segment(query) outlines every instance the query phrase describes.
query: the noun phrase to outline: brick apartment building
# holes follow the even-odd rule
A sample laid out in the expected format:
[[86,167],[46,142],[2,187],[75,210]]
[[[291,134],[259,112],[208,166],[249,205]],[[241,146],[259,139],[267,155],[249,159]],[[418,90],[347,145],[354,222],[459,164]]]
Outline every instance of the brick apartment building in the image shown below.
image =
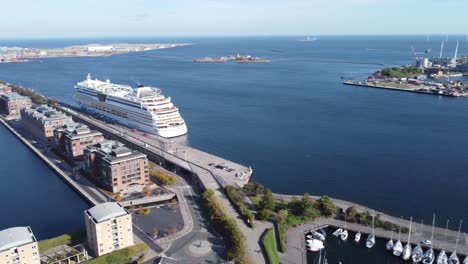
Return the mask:
[[54,134],[54,141],[59,151],[63,153],[69,161],[74,162],[79,161],[83,159],[83,151],[87,146],[94,145],[103,141],[104,138],[102,133],[91,129],[87,126],[83,124],[79,123],[69,123],[65,125],[60,127],[56,127],[53,132]]
[[21,119],[24,125],[28,127],[38,138],[49,140],[47,141],[52,141],[54,137],[54,132],[53,132],[56,127],[60,127],[73,122],[72,118],[61,112],[52,107],[45,105],[38,106],[33,106],[29,108],[25,108],[21,110]]
[[93,146],[88,146],[84,151],[84,168],[85,172],[97,178],[110,192],[126,194],[136,191],[141,191],[142,187],[149,182],[149,173],[148,160],[146,155],[138,151],[132,150],[125,146],[121,143],[116,141],[108,140],[97,144]]
[[17,119],[21,118],[21,109],[28,108],[32,106],[32,102],[30,98],[20,95],[15,92],[8,92],[6,93],[0,93],[0,112],[8,119]]

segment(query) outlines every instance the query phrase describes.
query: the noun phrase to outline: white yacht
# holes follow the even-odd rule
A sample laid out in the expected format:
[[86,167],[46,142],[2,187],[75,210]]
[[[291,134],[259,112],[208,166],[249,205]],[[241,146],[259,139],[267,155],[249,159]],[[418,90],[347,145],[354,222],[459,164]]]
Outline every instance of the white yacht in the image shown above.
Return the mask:
[[424,254],[422,258],[422,263],[425,264],[432,264],[434,261],[434,251],[432,247],[432,243],[434,236],[435,214],[434,213],[433,219],[431,235],[431,246]]
[[448,262],[448,258],[445,251],[443,250],[438,254],[436,262],[438,264],[447,264]]
[[342,233],[341,231],[340,237],[342,241],[343,241],[347,240],[348,236],[348,232],[345,228]]
[[457,257],[456,252],[452,252],[452,253],[449,258],[448,263],[453,264],[459,264],[460,262],[458,256]]
[[434,261],[434,250],[431,248],[425,252],[422,258],[422,263],[427,264],[432,264]]
[[401,241],[399,239],[395,244],[393,248],[393,255],[397,256],[401,256],[401,255],[403,251],[403,246]]
[[325,247],[322,241],[321,241],[317,239],[313,239],[311,240],[307,240],[306,243],[306,247],[308,251],[317,252],[324,248]]
[[[438,264],[447,264],[448,262],[448,258],[444,248],[442,248],[442,249],[439,253],[437,257],[436,262]],[[444,237],[444,241],[446,241],[448,228],[449,220],[447,220],[446,225],[446,227]]]
[[366,241],[366,247],[368,248],[372,248],[375,244],[375,234],[374,223],[375,213],[376,212],[372,211],[372,234],[369,235]]
[[399,228],[398,239],[394,245],[393,250],[393,255],[400,257],[401,255],[403,251],[403,247],[402,243],[400,239],[401,235],[401,225]]
[[389,241],[387,242],[386,246],[386,250],[390,251],[391,250],[392,250],[394,246],[393,235],[393,223],[391,226],[391,237]]
[[338,228],[335,232],[334,232],[331,234],[337,237],[340,236],[343,231],[343,229],[342,228]]
[[359,232],[355,234],[355,238],[354,241],[355,243],[359,243],[361,238],[361,233]]
[[115,121],[129,127],[145,132],[158,135],[165,138],[170,138],[180,136],[187,133],[187,128],[184,119],[180,116],[178,108],[173,105],[170,97],[165,97],[159,88],[144,86],[139,86],[136,88],[126,85],[118,84],[114,84],[109,81],[101,81],[97,79],[92,79],[89,73],[85,81],[79,82],[75,85],[76,91],[74,98],[79,105],[87,110],[101,115],[105,118]]
[[421,261],[423,257],[423,250],[421,246],[419,245],[417,245],[413,250],[412,255],[412,259],[413,263],[417,263],[421,262]]
[[409,260],[411,258],[412,248],[410,240],[411,242],[412,219],[412,216],[410,219],[410,223],[408,235],[408,239],[406,244],[403,249],[402,256],[403,259],[405,260]]

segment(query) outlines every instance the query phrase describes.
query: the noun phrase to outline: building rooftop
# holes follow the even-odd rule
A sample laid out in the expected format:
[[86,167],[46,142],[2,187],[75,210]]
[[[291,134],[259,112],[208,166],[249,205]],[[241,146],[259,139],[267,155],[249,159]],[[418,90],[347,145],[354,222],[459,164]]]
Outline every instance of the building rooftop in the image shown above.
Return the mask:
[[141,158],[146,158],[146,155],[138,151],[130,149],[120,142],[112,140],[107,140],[93,146],[89,146],[88,149],[99,152],[103,160],[109,163],[117,163],[126,160]]
[[90,217],[91,216],[94,220],[95,222],[99,223],[110,219],[129,214],[124,208],[120,206],[120,204],[112,202],[105,202],[107,203],[102,203],[95,206],[86,211]]
[[92,130],[87,126],[81,123],[77,123],[73,122],[75,123],[69,123],[62,127],[61,127],[63,130],[66,136],[67,137],[71,139],[77,139],[82,137],[97,136],[102,135],[102,133],[95,130]]
[[16,100],[20,100],[29,99],[29,97],[23,96],[15,92],[10,92],[12,93],[5,93],[0,95],[0,97],[1,97],[9,101]]
[[33,106],[30,108],[24,110],[27,114],[32,116],[38,120],[41,120],[44,125],[48,122],[56,120],[64,119],[68,119],[68,123],[73,123],[73,121],[71,117],[60,111],[59,111],[52,107],[45,105],[42,105],[38,106]]
[[14,227],[6,229],[0,231],[0,252],[12,248],[20,246],[34,242],[36,242],[36,239],[30,227]]

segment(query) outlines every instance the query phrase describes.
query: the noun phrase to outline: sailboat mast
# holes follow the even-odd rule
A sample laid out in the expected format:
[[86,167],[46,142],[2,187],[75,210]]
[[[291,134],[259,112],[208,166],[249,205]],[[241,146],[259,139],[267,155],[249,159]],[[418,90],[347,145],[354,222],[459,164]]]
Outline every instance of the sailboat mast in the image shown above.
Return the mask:
[[431,242],[433,240],[434,234],[435,219],[435,213],[433,216],[432,230],[431,233]]
[[421,236],[422,234],[423,226],[424,222],[423,218],[421,221],[420,232]]
[[463,220],[460,220],[459,225],[457,236],[456,241],[455,251],[454,249],[455,253],[456,252],[458,247],[459,237],[460,233]]
[[372,215],[372,234],[373,236],[375,232],[374,227],[374,223],[375,211],[371,211],[373,212]]
[[408,237],[408,245],[410,242],[411,233],[412,223],[412,217],[410,217],[410,223]]

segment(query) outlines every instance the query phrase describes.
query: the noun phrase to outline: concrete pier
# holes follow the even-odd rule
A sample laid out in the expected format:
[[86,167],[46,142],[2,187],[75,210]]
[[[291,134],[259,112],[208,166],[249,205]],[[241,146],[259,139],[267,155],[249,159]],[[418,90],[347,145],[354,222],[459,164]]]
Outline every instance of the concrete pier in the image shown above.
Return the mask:
[[[206,188],[216,189],[218,184],[224,187],[227,185],[242,187],[250,180],[253,172],[251,168],[182,144],[172,142],[164,138],[152,135],[148,135],[125,127],[114,124],[109,124],[91,117],[80,112],[75,107],[67,105],[57,105],[55,107],[71,116],[75,120],[85,124],[103,133],[106,137],[117,140],[147,155],[152,160],[171,163],[193,173],[198,176],[200,183]],[[216,182],[212,181],[214,177]]]

